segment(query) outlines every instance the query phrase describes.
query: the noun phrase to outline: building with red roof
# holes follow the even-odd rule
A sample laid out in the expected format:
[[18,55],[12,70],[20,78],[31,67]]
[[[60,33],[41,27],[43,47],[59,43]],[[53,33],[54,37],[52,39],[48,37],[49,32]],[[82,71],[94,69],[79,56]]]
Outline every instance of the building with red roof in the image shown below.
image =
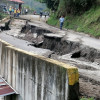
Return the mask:
[[13,4],[18,4],[19,6],[20,11],[21,11],[22,5],[24,2],[25,1],[19,0],[10,0],[8,1],[15,3]]
[[22,4],[25,2],[21,0],[9,0],[9,1],[17,3]]

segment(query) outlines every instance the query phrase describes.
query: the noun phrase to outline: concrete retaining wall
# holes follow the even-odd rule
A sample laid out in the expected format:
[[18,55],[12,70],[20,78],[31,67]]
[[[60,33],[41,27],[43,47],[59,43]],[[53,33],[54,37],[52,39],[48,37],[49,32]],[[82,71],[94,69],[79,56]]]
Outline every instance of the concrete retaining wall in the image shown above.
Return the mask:
[[79,86],[78,81],[78,69],[75,67],[68,65],[65,64],[55,60],[50,59],[31,53],[25,51],[20,49],[16,48],[9,44],[4,41],[0,40],[0,75],[19,93],[19,95],[13,95],[5,97],[5,100],[79,100],[78,97]]

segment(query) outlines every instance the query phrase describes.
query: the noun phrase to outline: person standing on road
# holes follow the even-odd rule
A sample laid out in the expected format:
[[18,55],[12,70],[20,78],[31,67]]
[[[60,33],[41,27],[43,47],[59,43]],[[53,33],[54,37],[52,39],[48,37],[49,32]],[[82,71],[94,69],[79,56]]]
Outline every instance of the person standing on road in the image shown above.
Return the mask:
[[17,11],[15,7],[14,12],[14,17],[18,16],[17,15]]
[[39,21],[42,17],[43,13],[44,12],[40,11],[40,14]]
[[64,17],[62,15],[59,20],[60,22],[60,29],[62,30],[63,25],[64,21]]
[[25,14],[27,15],[28,11],[27,7],[25,10]]
[[20,14],[20,10],[18,9],[17,9],[17,16],[18,18]]
[[44,12],[45,19],[46,19],[47,13],[48,12]]
[[46,19],[47,13],[48,12],[44,12],[45,19],[45,23],[47,20]]
[[11,5],[9,8],[9,13],[11,16],[12,10]]
[[12,6],[11,13],[12,11],[12,15],[14,15],[14,8]]

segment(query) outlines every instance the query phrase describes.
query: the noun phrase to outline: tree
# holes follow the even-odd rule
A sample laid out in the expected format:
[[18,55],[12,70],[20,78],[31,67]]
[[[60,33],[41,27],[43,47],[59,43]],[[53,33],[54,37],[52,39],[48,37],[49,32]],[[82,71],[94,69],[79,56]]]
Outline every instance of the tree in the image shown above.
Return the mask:
[[84,12],[90,8],[91,8],[91,6],[95,4],[96,0],[39,0],[37,1],[44,2],[46,3],[48,8],[51,8],[49,9],[57,11],[57,16],[69,14],[79,14],[83,12]]

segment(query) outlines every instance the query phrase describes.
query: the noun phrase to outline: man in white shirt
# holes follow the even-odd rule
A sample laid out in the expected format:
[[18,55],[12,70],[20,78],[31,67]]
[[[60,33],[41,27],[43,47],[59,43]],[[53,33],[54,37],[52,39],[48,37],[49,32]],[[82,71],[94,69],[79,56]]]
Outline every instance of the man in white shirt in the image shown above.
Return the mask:
[[62,31],[62,27],[64,22],[64,17],[62,15],[60,19],[59,18],[60,24],[60,28]]

